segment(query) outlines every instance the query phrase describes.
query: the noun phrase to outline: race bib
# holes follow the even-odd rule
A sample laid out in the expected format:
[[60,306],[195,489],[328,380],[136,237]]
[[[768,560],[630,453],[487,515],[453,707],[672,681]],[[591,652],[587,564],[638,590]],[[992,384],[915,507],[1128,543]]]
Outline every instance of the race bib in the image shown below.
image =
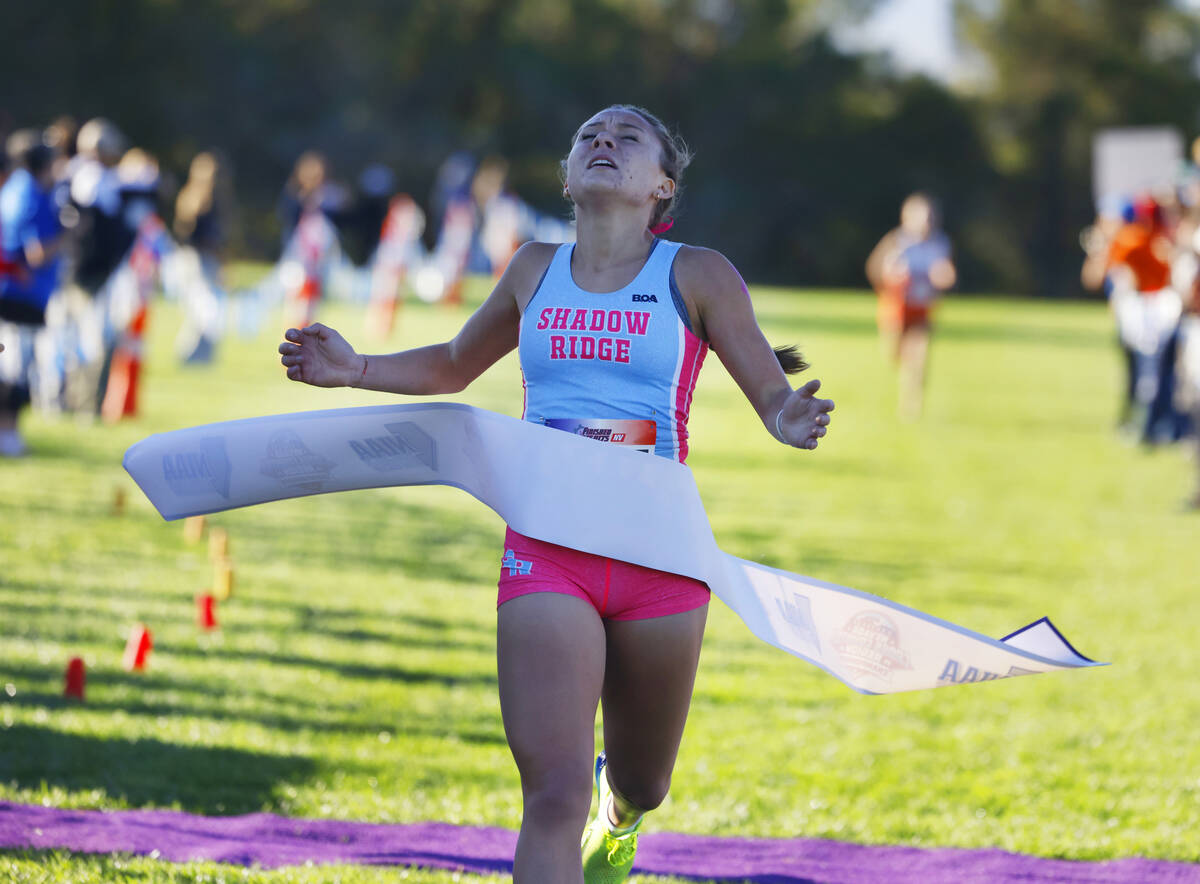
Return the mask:
[[573,434],[603,442],[630,447],[643,452],[654,453],[656,438],[656,424],[655,420],[599,419],[545,419],[546,427],[567,431]]

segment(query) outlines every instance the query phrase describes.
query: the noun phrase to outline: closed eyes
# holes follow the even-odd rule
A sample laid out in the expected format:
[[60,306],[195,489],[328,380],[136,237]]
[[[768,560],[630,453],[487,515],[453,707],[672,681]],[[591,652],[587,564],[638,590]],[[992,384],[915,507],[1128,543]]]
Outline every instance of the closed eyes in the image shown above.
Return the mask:
[[[593,139],[597,133],[581,133],[579,136],[579,141],[587,141]],[[621,137],[625,140],[630,140],[636,142],[640,140],[636,135],[628,134]]]

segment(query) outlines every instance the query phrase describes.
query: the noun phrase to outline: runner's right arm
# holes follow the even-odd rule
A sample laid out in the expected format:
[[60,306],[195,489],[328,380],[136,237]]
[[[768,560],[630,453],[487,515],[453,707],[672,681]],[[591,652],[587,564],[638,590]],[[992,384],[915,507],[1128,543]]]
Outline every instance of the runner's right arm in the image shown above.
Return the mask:
[[519,304],[528,298],[546,266],[540,244],[526,244],[517,252],[491,294],[450,341],[384,355],[361,355],[335,330],[317,322],[302,329],[288,329],[278,349],[289,379],[323,387],[348,386],[407,395],[435,395],[459,392],[517,345],[520,315]]

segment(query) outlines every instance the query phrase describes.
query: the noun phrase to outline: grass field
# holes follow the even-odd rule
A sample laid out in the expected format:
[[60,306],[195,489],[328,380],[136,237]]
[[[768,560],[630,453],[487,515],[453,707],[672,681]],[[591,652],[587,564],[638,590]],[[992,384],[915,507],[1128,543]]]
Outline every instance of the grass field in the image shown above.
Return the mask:
[[[721,547],[735,555],[877,593],[997,637],[1048,614],[1079,649],[1112,667],[886,697],[861,697],[805,663],[761,644],[715,603],[673,791],[649,830],[947,846],[995,846],[1026,853],[1084,859],[1145,856],[1200,862],[1199,516],[1180,511],[1195,468],[1179,448],[1148,452],[1124,443],[1113,430],[1119,364],[1101,305],[963,298],[945,304],[934,341],[927,413],[917,424],[896,419],[894,373],[877,351],[871,299],[860,293],[757,290],[759,318],[773,343],[799,342],[838,408],[829,437],[815,454],[788,450],[767,436],[715,356],[703,373],[692,416],[692,465]],[[193,599],[212,579],[206,546],[186,544],[180,523],[163,523],[119,466],[124,448],[150,433],[216,420],[387,401],[383,394],[316,390],[285,382],[275,356],[274,321],[253,340],[230,337],[212,368],[180,368],[170,352],[178,315],[165,303],[153,312],[141,418],[112,427],[32,415],[24,424],[34,455],[0,470],[0,799],[81,808],[169,807],[211,815],[253,812],[387,822],[431,820],[517,827],[519,788],[501,729],[494,671],[494,595],[503,526],[484,506],[447,487],[390,489],[291,500],[211,517],[229,532],[237,586],[213,635],[196,629]],[[321,870],[248,871],[204,864],[174,866],[148,859],[0,851],[3,880],[333,881]],[[398,349],[452,335],[465,313],[410,304],[387,345],[365,342],[360,308],[333,304],[324,318],[366,350]],[[521,383],[511,358],[455,400],[519,414]],[[156,640],[148,672],[121,669],[123,642],[134,622],[146,622]],[[342,868],[345,882],[459,880],[449,873]],[[61,699],[63,667],[76,654],[89,665],[88,698],[83,705]],[[129,499],[123,515],[112,512],[118,488]]]

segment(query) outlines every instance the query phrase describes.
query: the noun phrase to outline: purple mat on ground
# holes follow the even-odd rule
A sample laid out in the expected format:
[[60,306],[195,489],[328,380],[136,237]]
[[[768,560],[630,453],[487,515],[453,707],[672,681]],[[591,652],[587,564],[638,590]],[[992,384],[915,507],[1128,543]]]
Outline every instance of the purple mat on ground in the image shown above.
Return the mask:
[[[0,848],[58,848],[87,853],[130,852],[174,861],[203,860],[273,867],[311,862],[377,865],[412,865],[479,873],[510,872],[516,833],[505,829],[468,827],[439,823],[396,825],[284,818],[266,813],[232,817],[208,817],[163,810],[82,811],[0,802]],[[664,833],[643,835],[635,867],[637,872],[760,884],[877,884],[950,884],[1010,882],[1068,882],[1072,884],[1142,884],[1146,882],[1200,882],[1200,865],[1136,858],[1090,863],[1032,857],[990,849],[978,850],[857,845],[817,839],[776,840],[710,837]]]

